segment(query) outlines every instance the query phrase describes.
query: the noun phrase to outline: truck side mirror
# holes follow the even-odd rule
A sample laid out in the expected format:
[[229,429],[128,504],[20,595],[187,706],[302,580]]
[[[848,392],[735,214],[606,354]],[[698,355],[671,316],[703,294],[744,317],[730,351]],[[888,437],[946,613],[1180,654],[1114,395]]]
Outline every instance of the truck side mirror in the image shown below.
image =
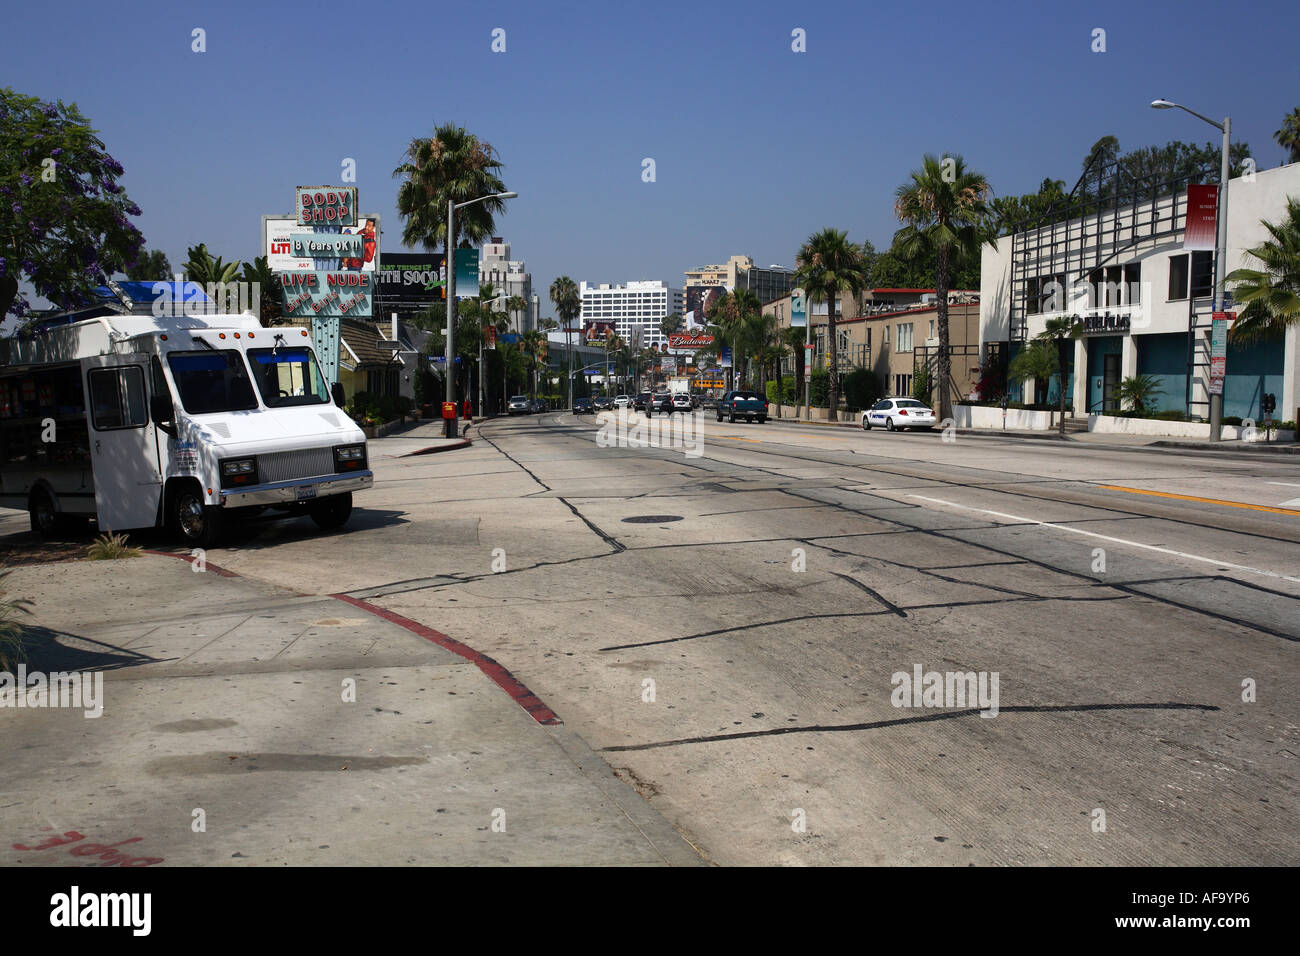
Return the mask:
[[175,416],[173,404],[169,396],[161,394],[153,394],[150,400],[150,411],[151,419],[158,428],[171,436],[176,437],[177,429],[174,423]]
[[346,396],[342,385],[338,381],[331,384],[331,397],[335,405],[342,408],[346,405]]

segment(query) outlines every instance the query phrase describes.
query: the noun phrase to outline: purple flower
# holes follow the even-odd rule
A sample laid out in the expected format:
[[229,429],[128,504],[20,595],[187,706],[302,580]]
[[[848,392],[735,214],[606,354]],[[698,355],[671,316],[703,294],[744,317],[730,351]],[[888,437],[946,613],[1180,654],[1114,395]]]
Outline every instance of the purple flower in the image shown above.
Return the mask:
[[22,208],[19,202],[13,202],[12,205],[12,209],[15,216],[21,216],[22,212]]
[[131,203],[126,210],[127,214],[131,216],[138,216],[142,214],[142,210],[135,203]]
[[51,156],[56,158],[62,155],[63,150],[57,147],[51,150]]
[[32,185],[33,181],[33,177],[27,173],[23,173],[20,177],[21,181],[24,186],[28,186]]
[[57,108],[52,104],[46,104],[41,107],[41,112],[47,117],[53,117],[57,115]]

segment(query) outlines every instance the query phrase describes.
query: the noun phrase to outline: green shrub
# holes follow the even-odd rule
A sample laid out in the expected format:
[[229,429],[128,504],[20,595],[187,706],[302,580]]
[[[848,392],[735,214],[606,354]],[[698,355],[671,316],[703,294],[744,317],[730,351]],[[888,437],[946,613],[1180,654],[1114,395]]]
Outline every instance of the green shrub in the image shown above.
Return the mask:
[[829,375],[826,369],[819,368],[813,370],[810,379],[810,403],[812,407],[823,408],[829,408]]
[[[791,405],[801,404],[802,398],[797,394],[795,378],[791,376],[786,376],[780,380],[780,404]],[[778,383],[774,380],[766,382],[766,396],[769,402],[775,404],[778,400]]]
[[[27,660],[27,653],[23,635],[24,626],[15,619],[18,613],[31,614],[27,607],[33,602],[22,598],[1,598],[0,603],[0,671],[14,672],[18,664]],[[10,574],[9,570],[0,571],[0,582]]]
[[844,399],[850,411],[868,408],[884,395],[878,376],[869,369],[859,368],[842,377]]
[[141,549],[127,545],[127,534],[113,534],[111,530],[96,538],[94,542],[86,548],[89,560],[113,560],[121,558],[132,558],[140,556]]

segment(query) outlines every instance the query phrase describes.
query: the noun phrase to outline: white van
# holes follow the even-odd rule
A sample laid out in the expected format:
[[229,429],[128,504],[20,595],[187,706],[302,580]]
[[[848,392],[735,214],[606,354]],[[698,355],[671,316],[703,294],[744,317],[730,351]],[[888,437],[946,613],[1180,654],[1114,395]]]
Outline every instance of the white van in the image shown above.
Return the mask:
[[254,315],[182,315],[120,314],[92,308],[35,332],[0,340],[0,506],[29,510],[32,530],[50,535],[62,524],[94,517],[102,531],[169,526],[185,545],[212,546],[226,521],[274,507],[289,515],[308,514],[323,528],[341,527],[351,514],[352,493],[372,486],[364,434],[342,409],[342,389],[327,389],[305,328],[263,327]]

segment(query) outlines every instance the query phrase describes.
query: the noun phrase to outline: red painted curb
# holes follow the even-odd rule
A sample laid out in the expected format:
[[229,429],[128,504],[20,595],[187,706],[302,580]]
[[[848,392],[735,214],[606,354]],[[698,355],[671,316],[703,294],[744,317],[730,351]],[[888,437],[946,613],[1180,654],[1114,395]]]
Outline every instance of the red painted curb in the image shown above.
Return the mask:
[[331,596],[396,624],[464,658],[477,666],[481,671],[506,692],[541,725],[557,725],[562,723],[561,719],[520,681],[499,663],[468,646],[438,631],[389,610],[340,593]]
[[[186,561],[188,563],[192,564],[194,559],[193,556],[187,553],[179,553],[148,549],[142,549],[143,553],[155,555],[172,557]],[[205,566],[206,570],[214,572],[219,576],[231,578],[240,577],[238,573],[220,567],[205,560]]]
[[440,446],[432,446],[405,454],[397,457],[407,457],[424,455],[457,449],[465,447],[469,447],[473,442],[467,438],[456,444]]

